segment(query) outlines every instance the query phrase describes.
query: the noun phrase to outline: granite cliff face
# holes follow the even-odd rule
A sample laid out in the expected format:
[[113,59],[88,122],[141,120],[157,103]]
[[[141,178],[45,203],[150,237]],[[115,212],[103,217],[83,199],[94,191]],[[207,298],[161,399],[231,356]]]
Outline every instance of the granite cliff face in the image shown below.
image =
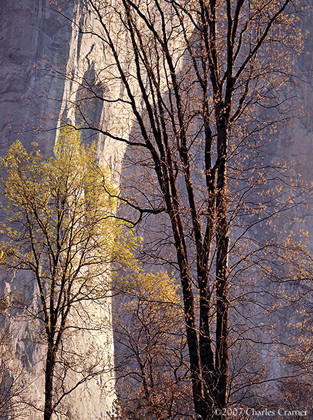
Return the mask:
[[[0,0],[1,22],[0,33],[0,152],[4,155],[15,139],[21,139],[27,149],[32,141],[37,141],[43,153],[47,156],[51,155],[56,135],[56,126],[68,122],[80,126],[82,116],[77,108],[72,105],[78,100],[83,106],[88,85],[95,85],[99,99],[88,103],[88,119],[114,135],[127,138],[132,129],[132,117],[114,98],[121,97],[122,88],[119,81],[106,87],[105,64],[110,62],[110,57],[99,39],[88,34],[88,28],[94,29],[98,23],[92,14],[86,10],[85,1],[71,0],[60,2],[63,14],[72,19],[72,24],[58,12],[50,0]],[[76,336],[72,344],[79,352],[88,353],[93,348],[102,353],[106,372],[83,385],[65,399],[62,418],[71,418],[79,420],[108,418],[114,400],[113,347],[113,334],[111,326],[111,302],[108,298],[106,307],[90,309],[95,320],[104,320],[106,330],[95,336],[87,333]],[[277,156],[292,164],[309,183],[313,183],[313,156],[312,55],[303,54],[296,63],[304,78],[299,84],[299,101],[304,105],[305,115],[295,121],[293,127],[286,128],[281,132]],[[41,407],[43,395],[43,371],[42,348],[39,337],[35,337],[31,322],[18,311],[16,320],[7,320],[6,325],[12,334],[14,347],[20,357],[19,365],[24,367],[23,382],[27,385],[25,399]],[[85,138],[98,137],[98,154],[100,161],[106,161],[118,175],[121,171],[125,145],[108,139],[87,130],[83,132]],[[1,268],[0,294],[20,291],[20,284],[31,279],[26,274],[13,276]],[[104,106],[101,97],[103,91],[109,89],[113,104]],[[43,415],[34,408],[28,407],[27,418],[38,419]],[[312,25],[312,9],[305,19],[304,26],[310,29]],[[28,288],[28,299],[35,304],[35,287]],[[305,51],[312,51],[312,34],[307,38]],[[79,33],[77,26],[86,27],[86,33]],[[113,28],[116,37],[121,36],[119,28]],[[310,221],[309,213],[301,215]]]
[[[5,152],[12,142],[21,137],[26,146],[34,139],[34,129],[39,127],[46,128],[55,128],[54,122],[58,117],[63,90],[63,81],[55,78],[50,72],[42,73],[36,70],[35,66],[44,61],[53,62],[62,69],[66,64],[69,52],[69,43],[72,29],[63,21],[50,4],[49,0],[29,0],[18,2],[1,0],[0,5],[2,18],[0,31],[1,53],[1,102],[0,106],[1,118],[0,122],[1,142],[1,153]],[[46,132],[41,135],[36,134],[36,138],[47,154],[51,153],[55,132]],[[72,16],[74,12],[74,2],[66,2],[67,13]]]

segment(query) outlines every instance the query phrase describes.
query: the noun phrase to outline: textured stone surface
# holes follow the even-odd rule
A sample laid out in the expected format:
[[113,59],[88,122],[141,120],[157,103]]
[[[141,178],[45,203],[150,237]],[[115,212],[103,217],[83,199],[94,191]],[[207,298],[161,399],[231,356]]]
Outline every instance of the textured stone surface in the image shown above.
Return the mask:
[[[39,142],[46,153],[51,153],[54,137],[53,131],[36,135],[31,129],[41,127],[46,128],[54,128],[56,119],[58,115],[63,89],[63,81],[54,77],[48,70],[41,74],[34,66],[41,65],[46,61],[50,63],[54,62],[61,68],[66,65],[70,35],[70,28],[66,21],[58,15],[48,0],[0,0],[1,17],[0,34],[0,66],[1,70],[0,87],[1,102],[0,107],[0,144],[1,152],[7,151],[8,146],[17,138],[21,138],[26,145],[35,140]],[[73,15],[73,1],[66,1],[68,15]]]

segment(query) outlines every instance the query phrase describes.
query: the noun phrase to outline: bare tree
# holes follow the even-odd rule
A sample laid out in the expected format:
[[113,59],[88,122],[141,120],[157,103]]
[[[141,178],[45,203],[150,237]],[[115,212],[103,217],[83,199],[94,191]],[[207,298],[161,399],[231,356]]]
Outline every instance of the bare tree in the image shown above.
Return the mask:
[[[167,213],[170,229],[167,246],[174,245],[176,256],[173,260],[157,255],[178,269],[181,285],[195,413],[199,419],[212,418],[227,406],[229,382],[229,350],[235,341],[230,340],[230,307],[235,307],[242,296],[255,293],[252,266],[267,277],[269,264],[276,264],[275,274],[268,277],[278,276],[282,266],[271,258],[269,249],[282,250],[269,235],[268,219],[293,207],[295,202],[286,198],[293,186],[287,185],[283,165],[274,164],[269,155],[275,147],[265,140],[275,137],[278,125],[286,120],[284,112],[293,96],[292,55],[301,50],[302,36],[297,24],[299,3],[291,0],[268,1],[232,0],[221,1],[183,0],[152,0],[148,2],[127,0],[109,3],[99,0],[88,0],[88,7],[94,14],[95,26],[80,27],[79,31],[93,36],[103,43],[108,59],[96,76],[96,83],[91,84],[83,77],[77,79],[80,89],[80,99],[74,105],[86,128],[94,128],[111,140],[128,145],[128,160],[134,165],[124,178],[129,197],[123,200],[139,213],[135,224],[147,214]],[[124,113],[132,116],[132,128],[128,136],[119,131],[94,126],[85,111],[89,100],[95,97],[109,104],[119,104]],[[261,317],[250,315],[251,331],[256,328]],[[126,123],[122,115],[116,115],[116,125]],[[255,229],[263,230],[258,242],[253,235]],[[103,94],[99,96],[94,86],[103,86]],[[240,294],[230,296],[240,282]],[[245,256],[240,255],[239,243],[245,247]],[[154,249],[155,255],[165,242],[158,238],[160,247]],[[284,89],[284,100],[280,99],[280,89]],[[121,88],[113,91],[119,81]],[[279,210],[274,206],[281,201]]]

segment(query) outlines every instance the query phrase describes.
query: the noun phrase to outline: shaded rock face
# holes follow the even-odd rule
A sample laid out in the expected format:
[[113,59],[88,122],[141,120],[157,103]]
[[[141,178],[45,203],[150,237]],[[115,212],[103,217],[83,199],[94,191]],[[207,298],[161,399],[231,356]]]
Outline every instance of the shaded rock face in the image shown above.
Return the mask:
[[[49,71],[40,72],[35,68],[36,64],[42,67],[44,61],[54,63],[60,68],[65,67],[68,57],[71,28],[56,12],[48,0],[38,0],[12,1],[0,0],[1,17],[0,38],[1,49],[0,62],[1,70],[0,93],[1,97],[0,110],[0,130],[1,136],[0,145],[2,154],[19,137],[27,147],[34,139],[39,142],[43,152],[51,153],[55,135],[53,131],[43,133],[39,135],[33,132],[33,128],[54,128],[59,112],[63,89],[63,81],[54,77]],[[69,16],[73,15],[74,9],[74,1],[67,1],[66,6]]]
[[[303,53],[295,59],[296,74],[298,75],[297,86],[297,97],[293,103],[295,109],[302,109],[302,115],[294,120],[292,126],[287,127],[279,133],[279,146],[278,155],[282,156],[284,160],[300,174],[312,187],[313,179],[313,103],[312,99],[313,93],[313,35],[312,31],[313,19],[313,8],[311,4],[306,8],[306,15],[301,17],[302,23],[303,31],[308,31],[304,44]],[[310,217],[309,213],[301,215],[304,217]],[[313,223],[308,223],[307,227],[309,230]],[[311,242],[311,247],[313,247],[313,239]],[[312,238],[312,227],[310,233]]]

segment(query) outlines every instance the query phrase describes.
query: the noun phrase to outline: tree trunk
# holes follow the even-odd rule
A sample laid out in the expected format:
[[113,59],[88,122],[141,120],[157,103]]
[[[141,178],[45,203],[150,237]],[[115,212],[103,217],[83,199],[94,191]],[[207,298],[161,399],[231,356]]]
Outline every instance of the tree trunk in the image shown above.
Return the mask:
[[55,350],[53,344],[49,342],[48,347],[46,362],[45,379],[45,403],[44,416],[44,420],[51,420],[53,412],[53,379],[55,364]]
[[216,376],[215,397],[216,408],[222,409],[226,407],[227,401],[228,371],[228,340],[229,328],[228,324],[229,318],[228,262],[229,240],[227,213],[227,133],[227,115],[221,113],[218,117],[220,125],[220,132],[218,136],[218,162],[219,160],[217,179],[217,193],[216,204],[217,212],[216,245],[217,249],[216,256],[216,344],[215,367]]

